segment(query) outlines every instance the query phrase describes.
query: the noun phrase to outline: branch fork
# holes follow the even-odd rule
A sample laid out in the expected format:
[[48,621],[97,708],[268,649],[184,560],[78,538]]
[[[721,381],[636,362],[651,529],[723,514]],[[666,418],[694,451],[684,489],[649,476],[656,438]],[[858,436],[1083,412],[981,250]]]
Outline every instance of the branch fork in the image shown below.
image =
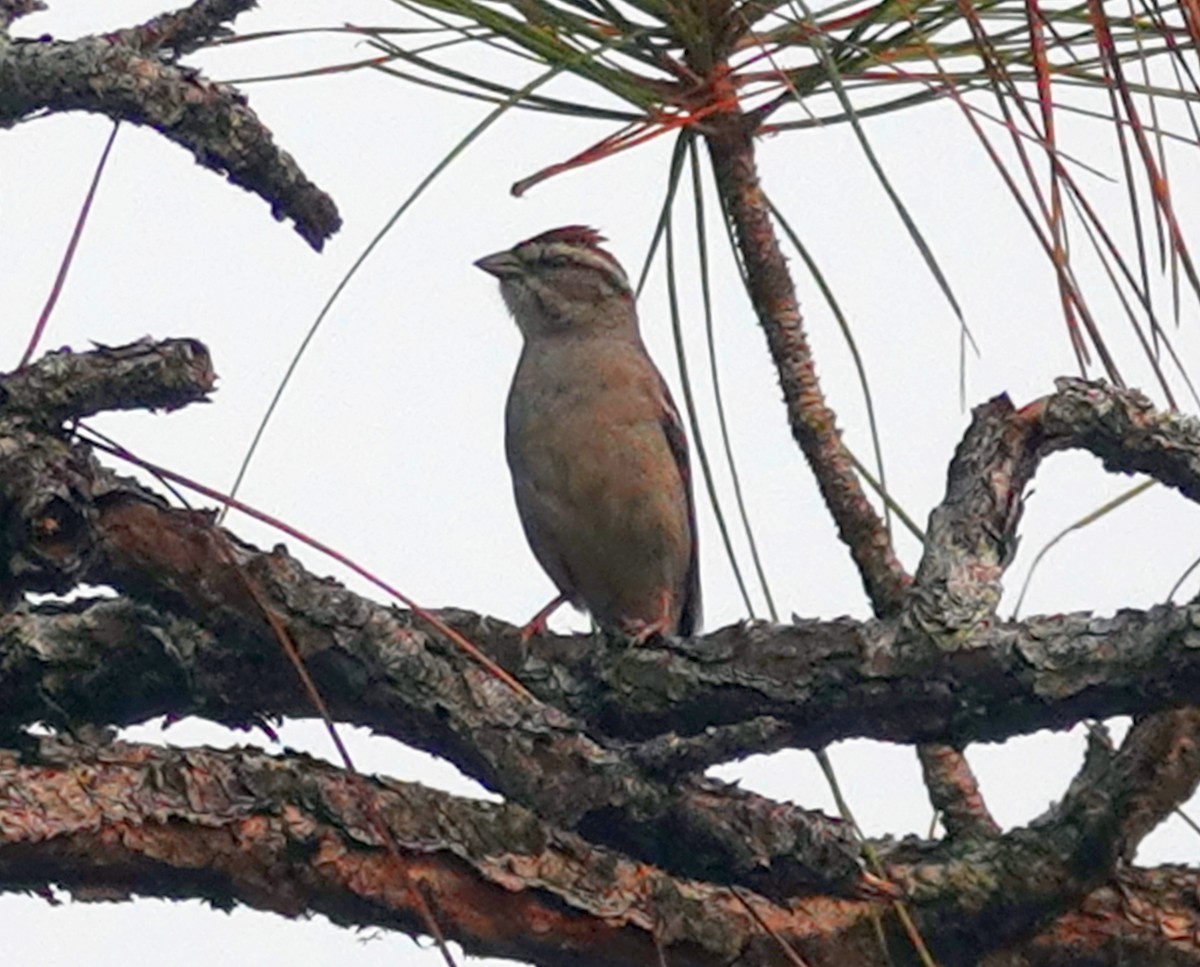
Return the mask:
[[[762,947],[761,919],[802,953],[872,934],[871,916],[900,895],[937,956],[953,963],[1005,944],[1045,943],[1084,901],[1104,906],[1120,858],[1195,788],[1200,769],[1193,703],[1200,694],[1200,622],[1192,607],[1164,607],[1099,620],[1081,614],[999,623],[989,609],[1015,537],[1021,494],[1044,456],[1069,446],[1087,447],[1116,469],[1149,471],[1187,494],[1200,492],[1200,433],[1194,423],[1155,414],[1137,394],[1076,380],[1024,411],[999,398],[979,408],[950,468],[946,500],[934,511],[926,555],[902,612],[886,619],[730,627],[695,640],[658,642],[637,649],[549,637],[520,645],[516,627],[468,612],[440,613],[534,692],[533,704],[513,694],[408,612],[374,604],[304,570],[282,547],[266,553],[217,531],[210,515],[173,509],[152,492],[105,469],[62,428],[99,409],[173,408],[209,399],[215,377],[206,349],[192,340],[169,341],[54,355],[0,380],[0,511],[8,537],[0,548],[0,587],[10,605],[0,622],[0,725],[10,733],[38,720],[76,731],[87,722],[118,726],[162,714],[200,714],[232,724],[267,715],[312,715],[262,611],[264,601],[295,643],[334,716],[446,757],[510,802],[499,810],[436,795],[467,824],[439,849],[469,863],[453,877],[390,804],[381,803],[414,881],[431,884],[430,905],[447,934],[489,954],[534,956],[535,937],[503,940],[497,921],[470,920],[451,898],[455,891],[504,889],[514,912],[546,895],[635,951],[656,941],[685,964],[694,955],[771,963],[778,949]],[[912,743],[960,743],[1070,724],[1083,715],[1148,712],[1118,751],[1091,761],[1056,807],[1027,828],[978,836],[967,819],[943,842],[876,842],[887,878],[867,876],[844,823],[701,777],[707,765],[753,752],[819,745],[854,734]],[[33,849],[57,881],[88,888],[147,862],[142,846],[234,869],[211,844],[202,810],[162,827],[148,813],[117,853],[103,830],[122,820],[96,813],[89,830],[60,815],[62,834],[39,848],[21,834],[0,838],[0,870],[17,879]],[[316,850],[289,873],[287,910],[336,908],[353,922],[422,930],[384,885],[397,856],[358,859],[373,869],[325,878],[320,900],[313,884],[349,857],[347,840],[287,805],[300,786],[262,785],[297,822],[279,843],[302,830]],[[588,898],[571,877],[547,882],[548,855],[508,858],[502,875],[478,848],[520,817],[542,830],[534,839],[586,860],[605,890],[621,893],[623,870],[655,886],[618,908]],[[164,752],[129,745],[89,751],[51,739],[10,756],[0,769],[0,829],[9,829],[3,791],[29,781],[29,769],[70,774],[88,756],[108,757],[136,785]],[[276,756],[181,750],[196,783],[253,760],[264,778]],[[207,874],[160,871],[142,883],[171,882],[218,900],[271,904],[249,882],[206,894]],[[114,586],[117,599],[23,604],[24,592],[81,583]],[[703,936],[662,907],[664,891],[703,900],[714,912]],[[316,764],[280,762],[279,769],[300,781]],[[1135,890],[1155,890],[1151,875],[1130,871]],[[369,897],[351,889],[364,875],[381,887]],[[875,963],[879,950],[864,940],[862,963]],[[967,886],[957,872],[968,862],[978,876]]]

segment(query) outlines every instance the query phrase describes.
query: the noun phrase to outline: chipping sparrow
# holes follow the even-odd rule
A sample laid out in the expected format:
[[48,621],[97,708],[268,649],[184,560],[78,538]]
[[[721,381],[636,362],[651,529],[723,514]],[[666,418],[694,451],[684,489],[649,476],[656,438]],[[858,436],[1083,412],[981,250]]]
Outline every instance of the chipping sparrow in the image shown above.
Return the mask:
[[542,630],[551,612],[566,600],[590,611],[600,627],[625,633],[642,643],[656,634],[693,634],[700,621],[696,528],[685,432],[666,386],[640,338],[633,291],[619,263],[599,245],[604,239],[592,228],[570,226],[546,232],[474,263],[500,280],[501,293],[523,336],[524,344],[506,406],[506,448],[519,514],[533,552],[561,593],[526,626],[525,637]]

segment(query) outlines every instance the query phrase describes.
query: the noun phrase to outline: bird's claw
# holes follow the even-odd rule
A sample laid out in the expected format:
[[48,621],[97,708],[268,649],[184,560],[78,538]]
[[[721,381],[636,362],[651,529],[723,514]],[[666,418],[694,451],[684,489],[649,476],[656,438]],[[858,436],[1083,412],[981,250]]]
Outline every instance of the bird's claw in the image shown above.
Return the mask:
[[659,604],[659,616],[652,621],[647,621],[643,619],[627,619],[622,622],[623,629],[635,645],[643,645],[655,637],[664,637],[675,628],[676,623],[672,616],[672,595],[668,590],[660,593]]
[[568,600],[566,595],[560,594],[539,611],[520,631],[520,640],[523,646],[535,636],[546,632],[550,616],[564,603]]
[[665,636],[672,626],[669,618],[659,618],[652,622],[648,622],[641,620],[631,620],[623,623],[624,630],[634,645],[644,645],[653,638]]

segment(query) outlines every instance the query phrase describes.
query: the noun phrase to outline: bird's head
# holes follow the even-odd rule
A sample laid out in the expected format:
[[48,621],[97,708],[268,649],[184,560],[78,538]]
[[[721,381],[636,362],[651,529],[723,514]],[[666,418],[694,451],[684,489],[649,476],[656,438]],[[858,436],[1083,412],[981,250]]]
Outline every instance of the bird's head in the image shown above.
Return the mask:
[[599,244],[605,240],[596,230],[581,226],[569,226],[542,233],[503,251],[481,258],[473,264],[499,279],[504,300],[526,340],[546,336],[585,336],[603,334],[637,334],[633,290],[619,262]]

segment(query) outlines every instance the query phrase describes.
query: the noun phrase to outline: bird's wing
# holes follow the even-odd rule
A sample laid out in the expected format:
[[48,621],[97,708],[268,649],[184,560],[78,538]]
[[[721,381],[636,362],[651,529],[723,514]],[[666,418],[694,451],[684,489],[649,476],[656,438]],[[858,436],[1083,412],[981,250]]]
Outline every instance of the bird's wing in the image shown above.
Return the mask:
[[515,471],[513,476],[514,494],[522,526],[534,555],[560,592],[575,605],[578,601],[578,587],[563,549],[570,546],[574,538],[571,526],[572,513],[569,506],[564,507],[553,488],[540,487],[532,474]]
[[684,584],[684,596],[680,611],[678,634],[688,637],[700,629],[702,613],[699,579],[698,545],[695,508],[687,439],[681,418],[664,380],[658,373],[658,382],[661,425],[680,476],[686,497],[690,542],[688,569]]

